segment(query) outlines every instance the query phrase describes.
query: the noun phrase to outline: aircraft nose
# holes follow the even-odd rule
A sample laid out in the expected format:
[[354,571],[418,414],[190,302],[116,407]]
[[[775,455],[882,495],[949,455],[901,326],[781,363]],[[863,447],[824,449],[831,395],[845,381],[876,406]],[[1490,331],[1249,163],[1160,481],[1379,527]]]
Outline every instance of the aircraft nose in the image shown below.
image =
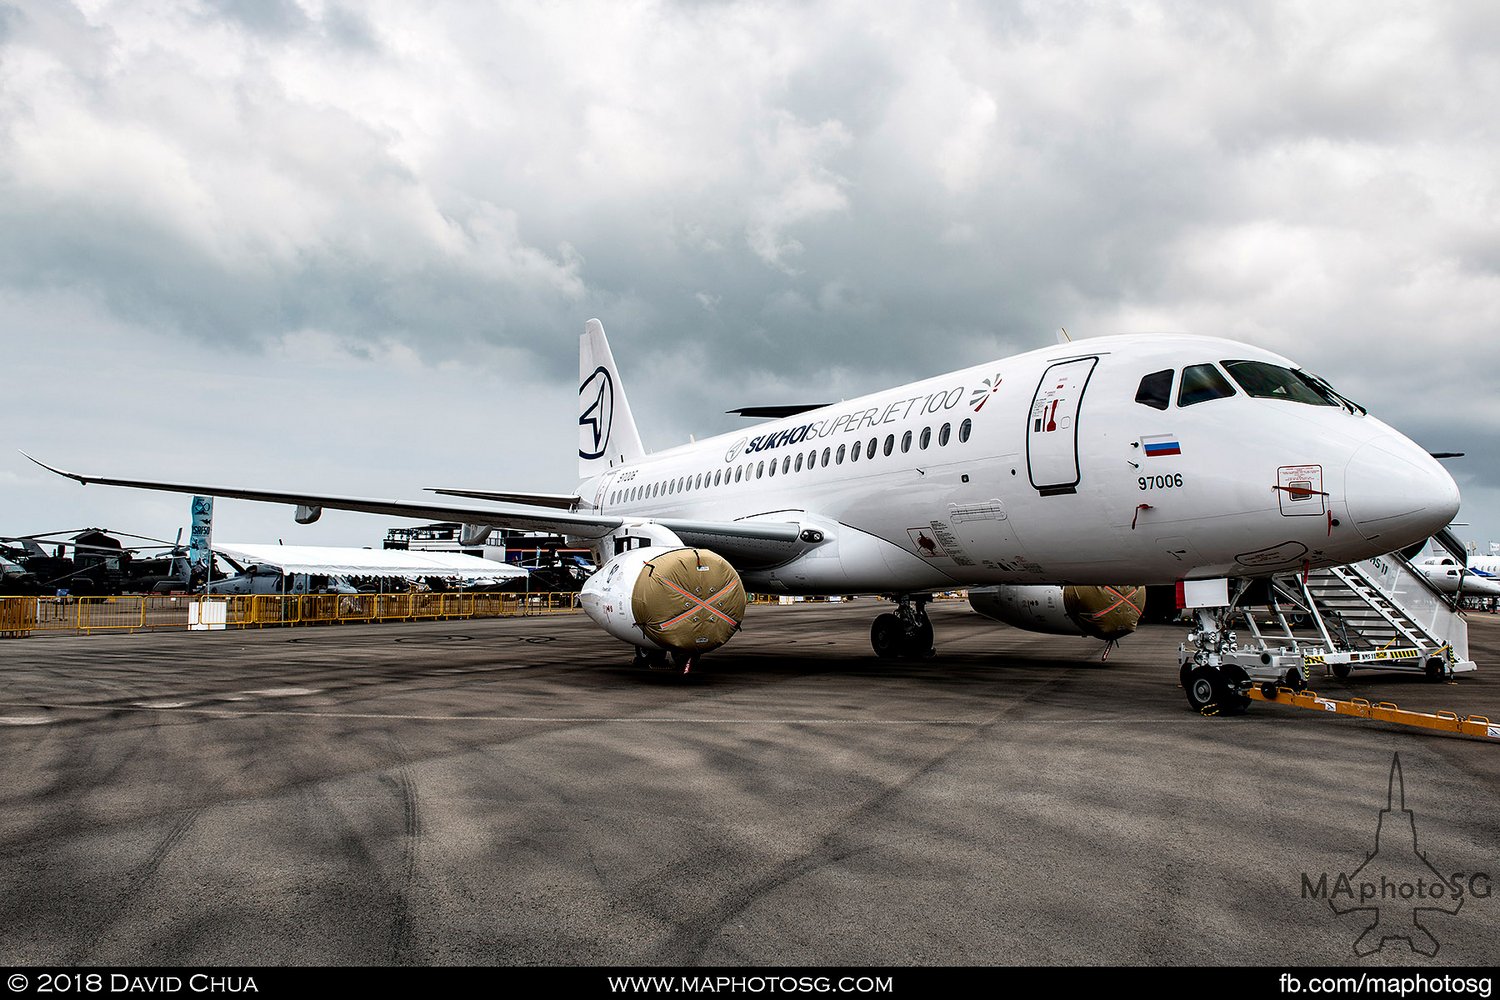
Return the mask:
[[1349,513],[1359,533],[1371,541],[1379,539],[1393,550],[1429,537],[1450,523],[1459,511],[1460,497],[1456,482],[1437,461],[1414,444],[1402,440],[1366,443],[1355,452],[1345,470],[1345,498]]

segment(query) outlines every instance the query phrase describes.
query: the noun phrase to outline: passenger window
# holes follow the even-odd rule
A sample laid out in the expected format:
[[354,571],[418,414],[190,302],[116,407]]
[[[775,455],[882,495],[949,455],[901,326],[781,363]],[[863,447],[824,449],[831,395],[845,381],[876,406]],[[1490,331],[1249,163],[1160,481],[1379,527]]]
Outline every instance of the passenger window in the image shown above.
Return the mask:
[[862,446],[860,443],[856,443],[850,450],[850,463],[856,462],[860,459],[862,452]]
[[878,439],[872,438],[868,441],[865,458],[870,459],[874,458],[877,447]]
[[960,443],[967,442],[970,438],[972,427],[972,421],[966,418],[960,425],[958,433],[958,439]]
[[1171,369],[1147,374],[1142,378],[1135,397],[1136,402],[1164,411],[1170,404],[1172,383],[1175,372]]
[[742,477],[742,467],[736,467],[734,471],[734,481],[737,483],[741,481]]
[[721,483],[721,470],[716,470],[713,475],[712,485],[717,488]]
[[884,445],[883,454],[888,457],[892,454],[894,448],[895,440],[894,435],[887,435]]
[[919,438],[919,450],[925,450],[930,446],[932,433],[930,427],[924,427]]
[[791,467],[791,457],[788,456],[783,459],[782,466],[782,471],[784,475],[789,472]]
[[804,461],[803,456],[799,453],[796,457],[794,468],[794,471],[798,472],[802,471]]
[[774,459],[770,462],[769,473],[770,476],[775,476],[777,472],[777,463]]
[[822,454],[822,465],[826,468],[830,463],[831,448],[825,447]]
[[951,428],[949,424],[945,423],[940,427],[938,442],[940,447],[947,446],[950,438]]
[[903,454],[909,452],[913,438],[912,432],[908,430],[903,435],[901,443],[901,450]]
[[1236,394],[1234,389],[1213,364],[1200,364],[1184,368],[1178,395],[1178,407],[1184,407],[1215,399],[1228,397]]
[[756,479],[763,478],[765,463],[763,462],[757,463],[756,470]]
[[843,463],[846,451],[845,445],[840,444],[837,449],[835,455],[835,463],[840,465]]

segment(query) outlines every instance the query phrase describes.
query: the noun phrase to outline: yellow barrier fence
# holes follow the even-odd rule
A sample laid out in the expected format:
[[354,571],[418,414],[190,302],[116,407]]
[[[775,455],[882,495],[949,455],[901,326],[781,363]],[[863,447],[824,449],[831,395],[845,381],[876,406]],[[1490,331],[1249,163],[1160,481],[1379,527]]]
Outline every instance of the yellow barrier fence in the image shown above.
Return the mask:
[[180,595],[156,595],[101,597],[0,597],[0,638],[22,637],[37,633],[83,634],[200,628],[194,621],[218,623],[221,610],[223,627],[232,629],[327,624],[498,617],[564,613],[579,610],[578,594],[563,592],[521,593],[453,593],[428,593],[277,595],[218,595],[208,598]]

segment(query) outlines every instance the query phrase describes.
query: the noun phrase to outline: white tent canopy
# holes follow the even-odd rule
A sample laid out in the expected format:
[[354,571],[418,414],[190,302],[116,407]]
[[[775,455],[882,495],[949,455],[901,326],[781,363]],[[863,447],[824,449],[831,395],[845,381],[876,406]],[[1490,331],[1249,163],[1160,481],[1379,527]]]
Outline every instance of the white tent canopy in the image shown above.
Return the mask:
[[273,566],[284,572],[328,575],[417,578],[426,577],[459,577],[467,579],[510,579],[525,576],[526,570],[506,564],[458,553],[428,551],[384,550],[340,547],[230,543],[213,543],[214,550],[245,566],[256,564]]

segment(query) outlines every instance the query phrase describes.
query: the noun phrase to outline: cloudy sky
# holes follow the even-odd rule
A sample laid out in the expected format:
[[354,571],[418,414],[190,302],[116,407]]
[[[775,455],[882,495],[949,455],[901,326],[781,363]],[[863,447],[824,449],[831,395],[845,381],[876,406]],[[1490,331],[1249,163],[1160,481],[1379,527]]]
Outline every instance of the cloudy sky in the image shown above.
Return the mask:
[[[1490,1],[1189,3],[425,3],[316,0],[0,0],[0,427],[0,533],[97,526],[171,536],[186,519],[186,498],[75,486],[29,466],[14,447],[84,471],[411,498],[428,486],[570,490],[575,478],[576,341],[587,317],[604,319],[649,447],[732,427],[726,406],[848,396],[1049,343],[1060,325],[1077,336],[1178,329],[1241,339],[1293,356],[1432,450],[1458,450],[1466,538],[1500,541],[1500,364],[1500,6]],[[283,508],[222,502],[218,537],[375,545],[389,520],[335,513],[304,529]]]

